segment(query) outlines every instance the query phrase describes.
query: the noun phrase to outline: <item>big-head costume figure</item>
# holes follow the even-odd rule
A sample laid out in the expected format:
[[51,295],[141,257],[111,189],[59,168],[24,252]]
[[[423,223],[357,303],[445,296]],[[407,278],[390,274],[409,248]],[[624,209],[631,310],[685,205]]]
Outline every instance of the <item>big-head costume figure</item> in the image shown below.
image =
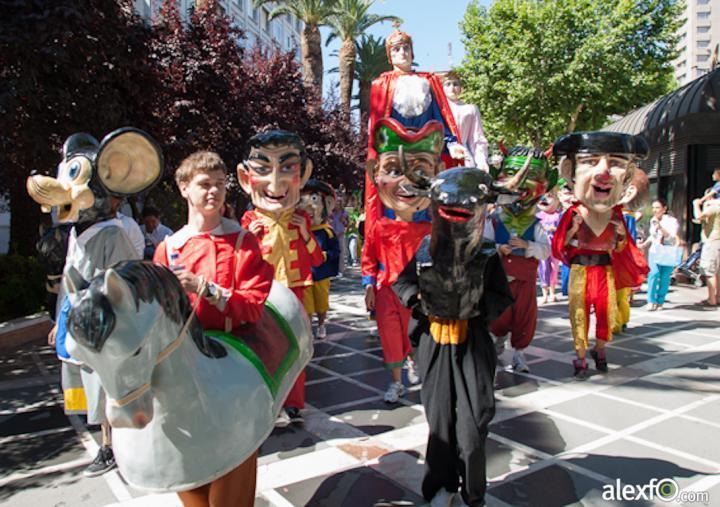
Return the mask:
[[561,175],[572,184],[577,201],[564,214],[552,243],[554,255],[571,268],[569,286],[569,313],[577,357],[574,361],[575,378],[582,381],[589,376],[585,350],[589,347],[588,333],[591,308],[596,312],[596,345],[591,354],[599,371],[606,372],[608,368],[604,347],[612,338],[612,331],[617,315],[616,289],[640,285],[648,272],[647,262],[629,234],[619,203],[636,170],[635,160],[645,158],[650,150],[642,137],[619,133],[597,131],[573,133],[560,138],[554,143],[553,153],[560,158]]
[[534,336],[537,323],[536,283],[539,263],[550,255],[550,243],[542,224],[536,217],[537,203],[557,183],[557,171],[551,167],[544,153],[538,150],[524,147],[514,147],[507,153],[499,170],[491,169],[491,173],[500,184],[508,184],[520,194],[515,202],[498,208],[491,218],[494,240],[501,255],[503,265],[508,277],[515,302],[491,325],[490,330],[498,338],[498,349],[503,350],[505,335],[510,334],[513,351],[513,369],[520,371],[529,371],[523,352]]
[[[108,134],[100,143],[91,135],[84,133],[73,134],[64,143],[62,160],[58,167],[57,178],[39,175],[27,179],[28,194],[47,212],[56,206],[59,222],[75,224],[70,232],[64,270],[64,277],[72,267],[87,281],[103,270],[120,261],[141,258],[127,235],[120,220],[115,219],[110,197],[128,197],[147,190],[159,180],[163,170],[163,158],[157,143],[145,132],[132,128],[122,128]],[[103,424],[103,445],[98,456],[85,473],[92,474],[102,473],[114,465],[105,410],[106,399],[97,374],[80,368],[79,361],[74,360],[68,352],[68,345],[73,339],[67,331],[67,319],[71,309],[70,300],[62,289],[58,298],[59,309],[55,327],[51,333],[58,356],[62,361],[62,380],[66,413],[87,413],[89,424]]]
[[502,313],[512,302],[510,289],[494,244],[484,242],[483,235],[487,205],[494,202],[504,189],[485,172],[477,168],[459,167],[442,172],[434,180],[407,171],[419,194],[431,198],[432,229],[393,286],[402,303],[411,309],[418,323],[412,333],[413,341],[417,341],[417,358],[423,380],[422,399],[429,426],[425,471],[422,486],[422,495],[434,505],[450,505],[460,485],[463,501],[469,505],[483,505],[486,486],[486,462],[485,445],[489,424],[494,415],[494,379],[496,356],[487,323]]
[[[241,225],[257,236],[265,260],[274,266],[275,280],[290,288],[302,302],[305,287],[313,285],[312,268],[321,265],[324,259],[323,254],[312,234],[310,216],[297,208],[302,188],[312,174],[312,162],[307,156],[304,143],[297,134],[283,130],[272,130],[254,135],[246,144],[243,162],[238,165],[238,179],[243,190],[250,196],[255,209],[244,214],[241,221]],[[288,419],[297,422],[302,422],[299,410],[304,408],[305,394],[305,375],[303,371],[287,398],[285,416],[281,421],[285,423]]]
[[[444,168],[440,158],[444,140],[442,125],[436,121],[429,121],[421,130],[409,129],[393,118],[382,118],[376,124],[372,133],[373,151],[378,158],[368,160],[367,173],[382,203],[384,214],[371,229],[366,229],[366,236],[362,254],[362,279],[366,294],[366,303],[369,310],[375,310],[386,367],[392,371],[392,381],[385,396],[386,401],[395,403],[405,390],[401,381],[401,367],[411,351],[408,333],[410,311],[400,303],[391,286],[415,253],[422,240],[430,231],[429,199],[412,194],[405,188],[412,183],[405,176],[405,166],[431,177]],[[409,375],[411,382],[415,380],[413,363],[409,361]]]
[[476,105],[463,102],[461,96],[463,88],[460,76],[454,71],[450,71],[442,76],[443,88],[458,129],[459,136],[458,140],[466,150],[464,165],[488,170],[488,142],[484,132],[482,120],[479,109]]
[[[376,160],[378,155],[375,146],[373,134],[380,119],[389,117],[394,119],[406,128],[420,129],[430,120],[438,121],[442,128],[442,136],[446,142],[446,148],[442,148],[443,161],[448,168],[457,165],[465,158],[466,151],[458,141],[459,131],[449,104],[445,95],[440,77],[432,72],[415,72],[412,68],[414,55],[412,38],[406,33],[396,29],[386,40],[386,55],[394,70],[384,73],[373,81],[371,89],[368,134],[368,160]],[[366,178],[365,189],[366,232],[372,229],[376,220],[382,216],[382,205],[378,199],[376,189],[368,174]]]
[[317,314],[318,322],[316,336],[321,339],[326,337],[325,319],[329,306],[329,295],[332,278],[338,275],[341,248],[338,239],[328,222],[328,218],[336,202],[336,193],[332,186],[325,182],[314,179],[310,179],[303,188],[299,207],[308,213],[311,217],[313,234],[318,245],[323,253],[324,261],[321,265],[312,268],[313,278],[313,286],[306,287],[304,295],[304,306],[312,320],[312,314]]

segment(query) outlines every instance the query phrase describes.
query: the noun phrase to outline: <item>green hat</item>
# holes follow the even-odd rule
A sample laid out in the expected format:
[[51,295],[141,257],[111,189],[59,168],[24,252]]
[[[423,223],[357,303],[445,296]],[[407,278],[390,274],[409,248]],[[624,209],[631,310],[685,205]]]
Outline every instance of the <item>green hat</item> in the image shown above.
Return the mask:
[[373,146],[378,154],[399,151],[399,147],[403,146],[403,151],[407,153],[420,152],[427,152],[439,155],[442,151],[444,143],[444,129],[440,122],[433,120],[428,122],[419,130],[406,128],[399,122],[392,118],[386,117],[381,119],[376,123],[373,135]]

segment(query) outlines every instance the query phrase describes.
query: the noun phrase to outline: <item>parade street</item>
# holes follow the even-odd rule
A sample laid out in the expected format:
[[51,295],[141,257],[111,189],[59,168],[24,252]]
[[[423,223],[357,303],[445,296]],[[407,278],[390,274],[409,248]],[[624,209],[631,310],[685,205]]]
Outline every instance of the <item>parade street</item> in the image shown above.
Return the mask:
[[[487,505],[611,505],[602,492],[616,494],[623,485],[634,485],[638,505],[657,505],[660,500],[647,498],[642,486],[665,479],[674,479],[681,492],[708,492],[710,506],[720,503],[720,447],[716,446],[720,417],[720,326],[717,310],[700,311],[691,305],[702,289],[674,286],[664,311],[650,313],[643,309],[644,293],[637,296],[628,331],[615,338],[608,354],[611,369],[608,375],[593,374],[587,382],[573,381],[571,362],[573,354],[565,301],[541,306],[537,335],[527,352],[531,374],[515,374],[500,367],[496,379],[497,414],[491,425],[487,446],[489,487]],[[377,506],[426,504],[419,493],[427,431],[418,385],[396,406],[381,401],[389,378],[382,366],[380,343],[372,334],[374,323],[365,317],[357,271],[334,282],[328,339],[316,342],[314,358],[307,370],[307,407],[304,428],[276,429],[260,450],[257,505]],[[51,348],[34,346],[2,359],[0,365],[0,504],[14,506],[180,506],[176,494],[146,495],[127,486],[117,471],[89,480],[81,472],[96,454],[99,431],[87,431],[80,418],[63,416],[59,379],[59,365]],[[510,351],[501,358],[507,365]]]

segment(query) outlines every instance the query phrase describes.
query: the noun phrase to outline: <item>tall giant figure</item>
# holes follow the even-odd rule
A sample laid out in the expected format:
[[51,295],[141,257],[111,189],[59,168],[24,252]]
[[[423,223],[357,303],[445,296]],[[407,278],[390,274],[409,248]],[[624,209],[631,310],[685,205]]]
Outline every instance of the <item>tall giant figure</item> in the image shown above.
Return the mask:
[[[368,135],[368,160],[376,160],[378,155],[374,146],[373,134],[380,119],[387,117],[393,118],[406,128],[421,129],[430,119],[439,122],[443,130],[443,136],[447,144],[443,151],[443,160],[447,168],[454,166],[465,158],[466,151],[458,141],[459,133],[452,111],[444,92],[441,80],[438,75],[430,72],[415,72],[412,68],[414,55],[412,38],[406,33],[396,29],[386,40],[386,51],[388,60],[393,67],[392,71],[386,72],[373,81],[371,89]],[[365,187],[366,233],[372,229],[376,220],[382,216],[382,203],[378,201],[377,192],[370,177],[366,175]]]

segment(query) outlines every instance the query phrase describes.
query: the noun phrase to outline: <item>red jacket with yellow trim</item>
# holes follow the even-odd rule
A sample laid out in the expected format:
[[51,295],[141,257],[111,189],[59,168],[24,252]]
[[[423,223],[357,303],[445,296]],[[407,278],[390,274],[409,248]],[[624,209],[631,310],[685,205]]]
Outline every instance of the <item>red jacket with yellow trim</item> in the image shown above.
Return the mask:
[[294,214],[304,217],[310,237],[307,242],[303,241],[299,227],[289,222],[294,212],[286,212],[280,219],[275,220],[258,210],[251,210],[244,214],[241,222],[242,226],[249,229],[250,224],[256,220],[263,220],[264,224],[263,231],[257,235],[263,258],[275,268],[275,280],[291,288],[309,286],[313,284],[312,268],[319,266],[324,262],[324,255],[313,236],[310,216],[302,210],[295,210]]

